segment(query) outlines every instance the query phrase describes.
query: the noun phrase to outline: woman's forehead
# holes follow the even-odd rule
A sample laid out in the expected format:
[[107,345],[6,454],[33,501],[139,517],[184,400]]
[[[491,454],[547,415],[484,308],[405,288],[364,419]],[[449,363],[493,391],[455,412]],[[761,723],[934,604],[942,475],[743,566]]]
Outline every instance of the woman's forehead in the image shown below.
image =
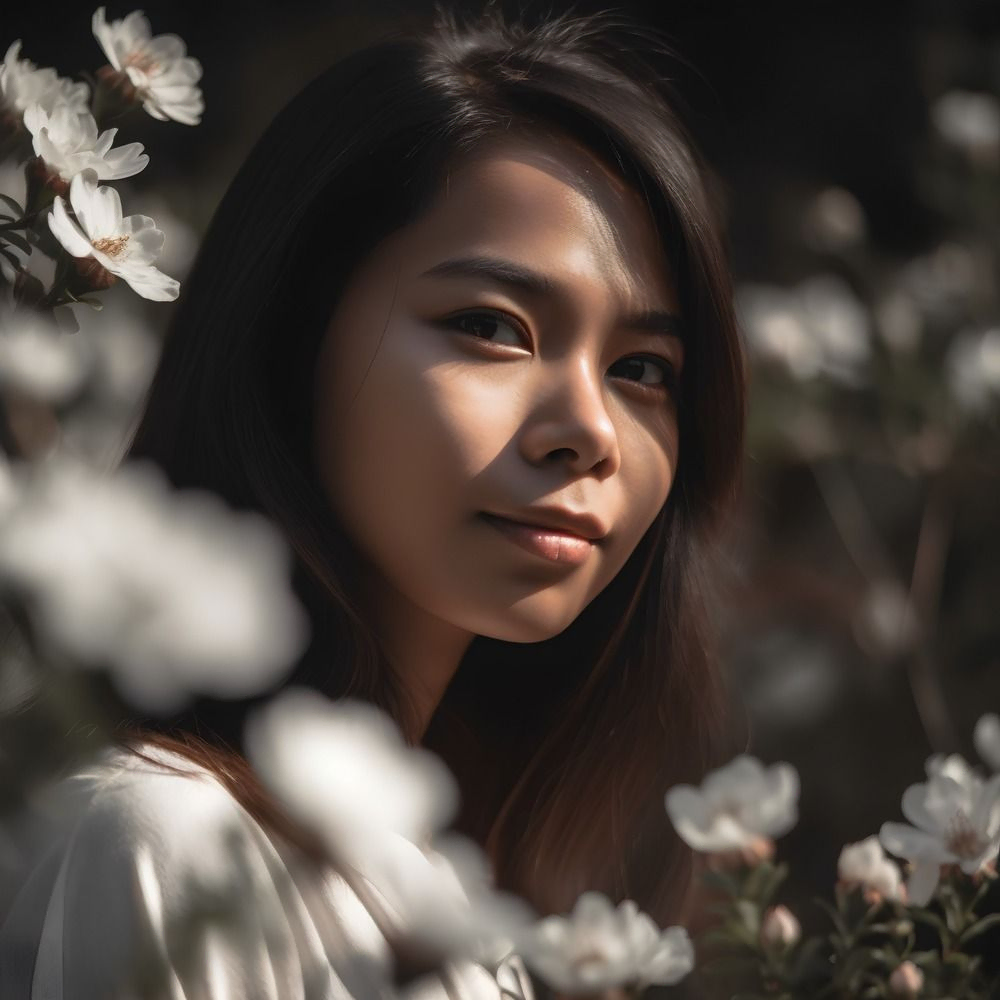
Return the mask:
[[419,246],[425,255],[444,258],[488,244],[492,251],[571,272],[599,274],[629,297],[655,301],[672,298],[673,285],[665,252],[646,203],[639,194],[605,166],[593,153],[569,139],[518,136],[490,141],[451,165],[428,209],[408,229],[409,250]]

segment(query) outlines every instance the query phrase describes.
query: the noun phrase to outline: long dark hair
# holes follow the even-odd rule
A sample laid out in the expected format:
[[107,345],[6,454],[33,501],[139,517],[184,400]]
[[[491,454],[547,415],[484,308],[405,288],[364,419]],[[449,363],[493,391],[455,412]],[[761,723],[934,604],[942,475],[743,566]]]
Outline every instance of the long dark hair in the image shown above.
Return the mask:
[[[384,237],[421,215],[455,157],[513,126],[577,139],[643,195],[671,266],[688,336],[679,410],[680,457],[670,498],[618,576],[562,633],[544,642],[521,644],[476,637],[422,740],[449,764],[463,792],[459,828],[477,839],[491,855],[499,886],[522,894],[542,913],[567,911],[585,888],[634,899],[664,925],[680,918],[691,882],[692,856],[671,829],[663,807],[663,792],[677,781],[696,781],[730,754],[725,696],[706,630],[705,579],[713,540],[736,491],[742,455],[745,373],[726,259],[702,164],[678,116],[664,69],[672,53],[664,40],[616,13],[547,15],[533,25],[492,8],[470,19],[439,9],[429,27],[381,41],[341,60],[298,94],[266,130],[221,201],[182,294],[129,456],[158,462],[176,486],[211,488],[237,507],[261,510],[282,528],[296,555],[295,589],[312,617],[312,641],[289,680],[376,703],[396,719],[410,743],[416,741],[413,710],[352,590],[361,558],[332,515],[310,461],[312,383],[317,349],[336,302],[355,268]],[[143,734],[181,735],[180,749],[214,767],[255,813],[280,830],[280,817],[252,781],[240,753],[241,723],[250,704],[202,701],[174,720],[147,720]]]

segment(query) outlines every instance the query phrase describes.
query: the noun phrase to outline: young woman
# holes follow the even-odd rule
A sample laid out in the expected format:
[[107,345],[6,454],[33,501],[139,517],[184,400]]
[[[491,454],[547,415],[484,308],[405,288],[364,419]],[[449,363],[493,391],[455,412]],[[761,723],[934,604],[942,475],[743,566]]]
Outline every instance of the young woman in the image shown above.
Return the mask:
[[[409,741],[437,752],[458,778],[463,806],[457,827],[487,849],[500,888],[519,893],[542,914],[567,911],[586,888],[633,899],[663,925],[685,919],[693,862],[664,815],[663,792],[731,757],[723,694],[705,626],[704,578],[712,543],[739,479],[744,416],[744,369],[718,221],[706,190],[706,176],[664,80],[670,52],[647,31],[611,15],[550,17],[535,25],[507,22],[496,10],[465,23],[444,13],[421,34],[392,38],[345,58],[304,89],[266,130],[223,199],[188,278],[129,458],[154,460],[178,487],[211,488],[236,506],[262,511],[282,528],[296,556],[295,588],[312,618],[312,644],[287,681],[369,700],[391,713]],[[256,783],[239,750],[247,704],[201,702],[184,716],[123,731],[120,764],[135,788],[165,780],[179,804],[185,795],[157,769],[165,762],[204,769],[273,843],[307,846]],[[156,810],[158,857],[181,855],[166,805]]]

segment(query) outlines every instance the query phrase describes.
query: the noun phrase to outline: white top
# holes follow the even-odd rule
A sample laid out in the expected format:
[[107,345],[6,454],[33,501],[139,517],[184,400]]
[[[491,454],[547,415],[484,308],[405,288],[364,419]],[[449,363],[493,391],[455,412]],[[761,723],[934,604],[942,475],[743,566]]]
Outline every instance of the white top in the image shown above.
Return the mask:
[[391,980],[389,946],[363,906],[339,875],[321,869],[268,835],[210,772],[176,754],[146,745],[143,752],[184,769],[182,775],[118,749],[107,749],[97,763],[62,781],[0,832],[0,994],[2,1000],[126,1000],[147,996],[132,970],[136,962],[161,974],[158,1000],[516,1000],[534,1000],[530,981],[517,955],[504,960],[495,976],[481,966],[467,961],[447,965],[439,975],[421,977],[397,992],[372,984]]

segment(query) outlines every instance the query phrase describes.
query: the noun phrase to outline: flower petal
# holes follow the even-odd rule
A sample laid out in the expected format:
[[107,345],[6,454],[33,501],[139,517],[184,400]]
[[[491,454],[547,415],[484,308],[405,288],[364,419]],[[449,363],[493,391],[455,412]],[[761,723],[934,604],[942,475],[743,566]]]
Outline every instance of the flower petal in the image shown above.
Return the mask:
[[73,257],[84,258],[92,255],[94,248],[75,222],[71,221],[66,210],[64,200],[57,195],[54,201],[52,211],[48,218],[49,227],[57,240]]

